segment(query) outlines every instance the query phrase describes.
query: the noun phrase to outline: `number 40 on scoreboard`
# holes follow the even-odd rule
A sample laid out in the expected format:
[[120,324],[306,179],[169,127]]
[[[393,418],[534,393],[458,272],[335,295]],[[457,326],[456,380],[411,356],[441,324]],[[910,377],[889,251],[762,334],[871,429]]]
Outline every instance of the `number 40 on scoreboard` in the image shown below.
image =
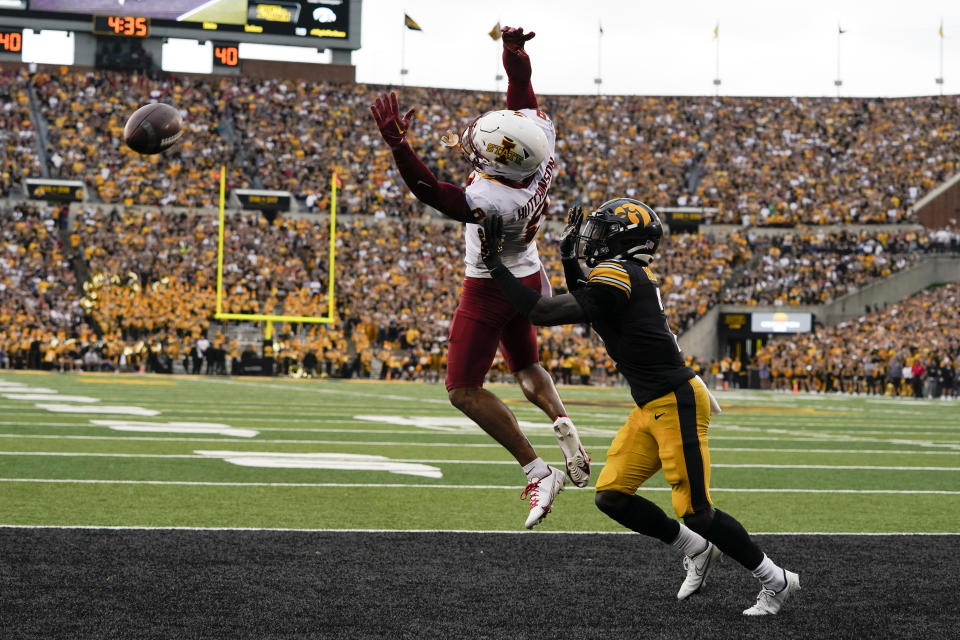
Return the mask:
[[238,43],[213,41],[213,68],[239,68],[240,65]]
[[22,52],[22,31],[18,30],[0,29],[0,53],[18,54]]

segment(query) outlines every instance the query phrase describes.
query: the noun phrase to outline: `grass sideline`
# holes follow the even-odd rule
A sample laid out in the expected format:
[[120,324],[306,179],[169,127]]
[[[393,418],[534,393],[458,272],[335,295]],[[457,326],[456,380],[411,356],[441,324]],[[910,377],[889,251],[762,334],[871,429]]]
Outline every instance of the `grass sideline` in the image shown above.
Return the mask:
[[[0,372],[0,524],[172,527],[511,531],[520,528],[527,506],[518,499],[524,478],[508,454],[448,404],[442,386],[413,383]],[[935,400],[738,391],[717,394],[724,410],[711,425],[712,495],[719,507],[736,514],[752,532],[960,533],[960,403]],[[559,389],[594,459],[596,476],[610,440],[632,407],[627,389],[571,386]],[[619,531],[620,527],[594,509],[591,490],[567,489],[540,528],[545,531]],[[560,455],[544,416],[524,401],[516,385],[492,385],[517,414],[532,442],[549,463],[560,464]],[[660,473],[642,491],[669,511],[669,493]],[[74,413],[106,407],[137,407],[157,415]],[[339,468],[282,468],[297,457]],[[36,399],[45,395],[80,396],[62,401]]]
[[[548,519],[532,533],[519,531],[527,506],[517,499],[524,479],[508,454],[448,405],[442,386],[399,383],[25,373],[1,371],[0,390],[0,612],[6,640],[46,637],[95,638],[549,638],[791,638],[949,637],[960,623],[954,601],[960,567],[951,552],[960,531],[960,419],[955,402],[747,392],[718,393],[723,410],[712,425],[713,499],[753,531],[764,551],[801,576],[802,591],[774,619],[746,619],[740,614],[755,598],[759,585],[729,558],[719,565],[702,593],[683,603],[674,598],[684,570],[672,548],[624,531],[597,511],[589,489],[565,490]],[[599,470],[607,446],[632,406],[625,388],[560,388]],[[550,462],[560,462],[548,424],[513,386],[493,386],[515,410],[532,442]],[[669,491],[658,474],[642,491],[669,510]],[[332,468],[282,468],[291,458]],[[123,406],[156,415],[122,416]]]

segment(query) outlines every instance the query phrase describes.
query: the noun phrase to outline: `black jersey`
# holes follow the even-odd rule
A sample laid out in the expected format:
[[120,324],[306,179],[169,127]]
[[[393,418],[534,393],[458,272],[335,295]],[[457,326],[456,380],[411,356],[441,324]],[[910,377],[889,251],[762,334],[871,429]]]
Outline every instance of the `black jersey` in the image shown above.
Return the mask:
[[671,391],[696,374],[684,363],[676,338],[670,329],[663,308],[657,278],[650,269],[632,260],[611,260],[599,263],[591,272],[586,285],[573,293],[593,328],[603,340],[608,353],[628,382],[635,402],[640,406]]

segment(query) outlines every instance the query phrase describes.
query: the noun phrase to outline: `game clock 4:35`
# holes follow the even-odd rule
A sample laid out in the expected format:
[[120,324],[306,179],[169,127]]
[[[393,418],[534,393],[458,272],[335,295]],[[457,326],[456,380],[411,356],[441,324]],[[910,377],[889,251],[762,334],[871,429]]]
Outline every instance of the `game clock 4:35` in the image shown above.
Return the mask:
[[92,30],[93,34],[127,37],[147,38],[150,34],[150,19],[146,17],[136,16],[94,15],[93,20],[93,26]]

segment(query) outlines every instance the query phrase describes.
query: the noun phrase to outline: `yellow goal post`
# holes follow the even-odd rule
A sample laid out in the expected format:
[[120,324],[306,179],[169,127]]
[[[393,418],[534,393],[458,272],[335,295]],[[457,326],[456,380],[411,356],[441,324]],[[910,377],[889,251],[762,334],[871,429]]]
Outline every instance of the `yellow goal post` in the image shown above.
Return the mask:
[[335,172],[331,177],[331,190],[329,224],[329,267],[328,290],[328,308],[326,316],[294,316],[270,314],[238,313],[228,313],[223,311],[223,271],[225,216],[225,192],[226,174],[225,167],[221,165],[220,178],[219,216],[217,270],[215,318],[219,320],[231,320],[261,322],[266,322],[265,339],[272,338],[272,327],[274,322],[323,324],[333,322],[335,307],[334,291],[336,227],[336,204],[338,177]]

